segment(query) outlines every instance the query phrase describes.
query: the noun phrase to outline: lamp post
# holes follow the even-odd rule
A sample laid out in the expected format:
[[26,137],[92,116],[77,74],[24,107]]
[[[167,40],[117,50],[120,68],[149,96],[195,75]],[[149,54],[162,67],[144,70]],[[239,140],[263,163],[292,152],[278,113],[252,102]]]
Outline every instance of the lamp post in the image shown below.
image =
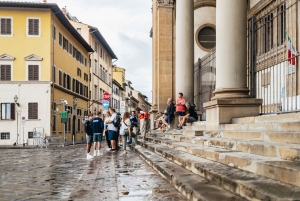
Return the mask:
[[[66,126],[65,123],[63,123],[64,127],[63,127],[64,141],[64,148],[66,145],[66,139],[65,126]],[[62,97],[60,100],[61,105],[63,105],[63,112],[65,112],[65,106],[66,102]]]

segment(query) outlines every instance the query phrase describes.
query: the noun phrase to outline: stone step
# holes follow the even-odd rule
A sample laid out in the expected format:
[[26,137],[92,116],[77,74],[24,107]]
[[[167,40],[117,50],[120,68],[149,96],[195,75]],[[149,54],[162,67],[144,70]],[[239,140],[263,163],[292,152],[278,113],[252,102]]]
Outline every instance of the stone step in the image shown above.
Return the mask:
[[233,200],[238,201],[243,201],[246,200],[214,184],[184,168],[178,165],[173,163],[166,159],[142,147],[137,149],[133,147],[131,148],[138,152],[141,157],[153,168],[165,179],[170,183],[182,194],[189,200],[196,200],[223,201],[229,201]]
[[211,147],[203,146],[196,144],[189,143],[183,142],[179,142],[164,138],[147,138],[147,141],[163,145],[167,147],[182,151],[218,162],[227,165],[234,167],[263,176],[289,184],[291,184],[300,187],[300,162],[295,162],[283,160],[278,158],[261,156],[252,154],[229,150],[222,148]]
[[[279,159],[295,161],[300,159],[300,144],[273,143],[260,141],[246,140],[238,140],[223,138],[214,138],[202,136],[200,137],[176,136],[170,135],[166,135],[165,137],[172,140],[177,141],[186,142],[205,146],[209,146],[228,149],[234,151],[238,151],[263,156],[281,158]],[[152,136],[155,137],[161,137],[159,136]]]
[[288,113],[286,114],[270,115],[266,115],[254,117],[253,117],[233,118],[232,121],[233,124],[243,124],[247,123],[249,124],[253,123],[272,122],[299,122],[300,120],[300,113]]
[[295,132],[300,131],[300,122],[277,122],[273,123],[265,123],[237,124],[222,124],[219,126],[219,130],[222,131],[232,131],[236,130],[241,131],[278,131]]
[[[156,159],[154,152],[159,155],[183,167],[196,175],[189,177],[186,181],[191,184],[195,180],[189,181],[190,178],[194,178],[198,175],[233,193],[241,196],[245,200],[259,201],[264,200],[273,201],[277,201],[281,200],[290,201],[299,199],[300,195],[300,188],[273,180],[251,173],[225,165],[197,156],[181,151],[172,149],[165,146],[147,142],[145,143],[141,142],[142,145],[151,151],[146,151],[143,149],[137,149],[145,160],[153,167],[161,172],[165,170],[159,166],[160,164],[166,162],[160,159]],[[172,166],[166,169],[167,172],[172,171],[173,174],[178,172],[177,169],[173,169]],[[165,173],[159,173],[164,177]],[[200,199],[203,200],[212,200],[210,199]],[[215,193],[220,194],[217,190]]]
[[184,130],[205,130],[206,128],[206,126],[204,125],[186,125],[188,126],[184,126],[183,129]]
[[203,131],[193,130],[183,130],[183,133],[181,133],[185,136],[203,136]]
[[285,143],[296,144],[300,144],[300,132],[290,132],[262,131],[224,131],[220,133],[221,138],[240,139],[244,139],[242,140],[248,139],[260,141],[271,142]]

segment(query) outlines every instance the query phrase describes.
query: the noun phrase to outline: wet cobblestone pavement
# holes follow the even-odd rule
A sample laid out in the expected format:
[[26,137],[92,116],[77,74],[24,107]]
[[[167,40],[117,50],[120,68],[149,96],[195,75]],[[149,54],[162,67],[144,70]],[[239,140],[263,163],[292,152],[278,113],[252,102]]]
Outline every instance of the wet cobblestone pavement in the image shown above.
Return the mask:
[[96,158],[92,160],[85,160],[85,145],[77,145],[64,148],[30,149],[25,150],[1,149],[0,162],[0,200],[75,200],[116,201],[148,201],[152,200],[173,201],[186,200],[175,188],[162,178],[135,153],[131,150],[127,151],[127,156],[122,151],[114,153],[104,152],[104,156]]

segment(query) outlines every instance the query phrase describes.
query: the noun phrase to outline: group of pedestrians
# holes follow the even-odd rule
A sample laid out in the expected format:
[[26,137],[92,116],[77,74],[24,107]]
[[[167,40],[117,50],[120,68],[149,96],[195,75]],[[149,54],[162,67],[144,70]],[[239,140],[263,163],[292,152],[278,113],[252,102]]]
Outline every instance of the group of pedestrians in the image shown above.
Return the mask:
[[[114,108],[109,108],[105,115],[105,120],[103,121],[101,117],[101,112],[98,112],[96,116],[90,114],[85,124],[85,128],[87,145],[86,149],[87,159],[91,159],[97,156],[103,156],[103,150],[101,153],[101,143],[104,135],[106,140],[109,152],[116,152],[122,148],[125,154],[127,153],[126,148],[127,143],[131,144],[133,138],[136,146],[137,144],[137,135],[138,119],[134,110],[131,114],[128,112],[123,113],[125,114],[121,118],[121,114],[116,112]],[[146,125],[145,123],[146,111],[140,111],[140,118],[141,134],[144,140],[145,138]],[[90,154],[92,145],[93,144],[94,151],[93,155]]]
[[156,117],[155,124],[155,128],[153,129],[165,130],[162,128],[166,128],[164,134],[168,134],[166,133],[171,129],[171,125],[173,120],[175,117],[175,111],[178,116],[178,120],[179,124],[176,127],[177,131],[183,129],[183,126],[185,126],[187,122],[192,123],[198,120],[198,116],[195,110],[195,107],[193,106],[183,98],[183,93],[179,93],[177,99],[175,103],[173,101],[170,97],[167,101],[168,106],[164,113],[160,112]]

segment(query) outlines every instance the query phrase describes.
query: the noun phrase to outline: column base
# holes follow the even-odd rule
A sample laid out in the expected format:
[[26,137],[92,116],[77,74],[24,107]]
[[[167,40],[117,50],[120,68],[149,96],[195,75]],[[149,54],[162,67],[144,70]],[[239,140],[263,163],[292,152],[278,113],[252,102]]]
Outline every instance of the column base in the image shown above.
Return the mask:
[[212,100],[223,99],[229,99],[246,98],[250,98],[249,91],[249,89],[247,88],[225,88],[223,89],[217,89],[213,92],[215,95],[212,99]]
[[206,130],[209,131],[218,131],[219,129],[219,125],[222,124],[230,124],[233,118],[246,117],[253,116],[257,116],[259,115],[261,106],[263,101],[262,99],[246,98],[245,99],[239,98],[241,99],[235,98],[237,99],[219,99],[204,103],[204,107],[206,110]]

